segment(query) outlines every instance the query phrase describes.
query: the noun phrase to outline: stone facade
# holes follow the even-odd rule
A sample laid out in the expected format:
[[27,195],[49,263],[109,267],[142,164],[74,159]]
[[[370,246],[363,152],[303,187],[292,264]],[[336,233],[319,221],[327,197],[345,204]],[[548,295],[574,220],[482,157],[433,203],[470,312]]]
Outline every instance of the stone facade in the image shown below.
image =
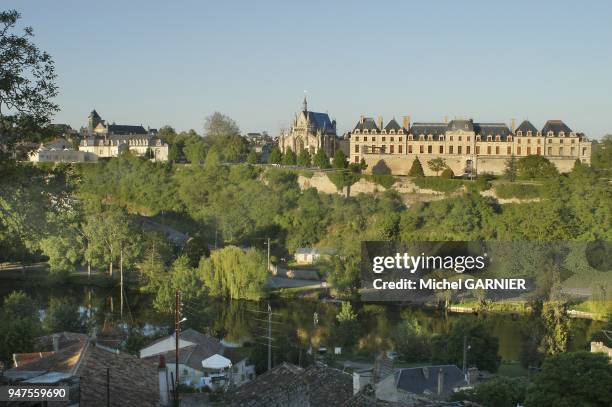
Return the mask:
[[570,172],[577,158],[589,165],[591,160],[591,144],[583,134],[573,132],[566,124],[559,120],[549,120],[539,132],[529,121],[524,121],[517,129],[510,129],[505,123],[476,123],[471,120],[453,120],[447,123],[410,123],[410,117],[404,117],[401,127],[394,118],[384,128],[381,116],[376,120],[362,117],[350,134],[350,161],[357,163],[363,159],[368,165],[368,172],[389,173],[400,175],[407,175],[415,158],[419,158],[426,175],[437,175],[428,167],[427,161],[441,157],[456,176],[474,173],[502,174],[510,157],[514,155],[518,158],[530,155],[541,155],[556,165],[560,172]]
[[65,162],[69,163],[76,162],[96,162],[98,157],[94,154],[88,152],[75,150],[66,139],[60,138],[44,144],[40,144],[39,148],[29,153],[28,159],[32,162]]
[[334,154],[338,145],[339,140],[336,131],[336,121],[331,119],[327,113],[312,112],[308,110],[306,97],[303,102],[303,110],[296,115],[290,130],[281,134],[278,142],[280,150],[284,153],[290,149],[298,154],[304,150],[310,151],[311,156],[315,154],[321,149],[331,158]]
[[90,153],[102,158],[116,157],[123,152],[128,150],[139,156],[145,156],[148,152],[154,161],[168,161],[169,146],[160,139],[156,137],[156,130],[152,129],[145,130],[143,126],[106,124],[94,109],[88,117],[88,123],[87,134],[81,141],[79,147],[79,151]]

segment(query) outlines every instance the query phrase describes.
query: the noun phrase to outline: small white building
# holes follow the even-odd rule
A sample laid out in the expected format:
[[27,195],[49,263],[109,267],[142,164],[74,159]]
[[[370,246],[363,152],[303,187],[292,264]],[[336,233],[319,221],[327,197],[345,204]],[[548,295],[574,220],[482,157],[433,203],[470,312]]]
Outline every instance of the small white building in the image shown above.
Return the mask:
[[314,264],[320,260],[322,254],[320,249],[314,248],[298,248],[294,255],[296,263],[301,264]]
[[84,151],[79,151],[72,148],[69,142],[62,138],[60,138],[47,143],[41,143],[37,149],[29,153],[28,159],[32,162],[96,162],[98,157],[94,154]]
[[[230,385],[239,386],[255,378],[255,370],[254,365],[247,365],[247,359],[239,355],[231,349],[224,347],[219,340],[191,329],[187,329],[179,334],[179,381],[186,385],[198,388],[206,387],[213,389]],[[160,339],[140,350],[140,358],[154,361],[158,360],[160,355],[164,356],[169,376],[175,377],[176,360],[175,343],[175,336],[171,335]]]

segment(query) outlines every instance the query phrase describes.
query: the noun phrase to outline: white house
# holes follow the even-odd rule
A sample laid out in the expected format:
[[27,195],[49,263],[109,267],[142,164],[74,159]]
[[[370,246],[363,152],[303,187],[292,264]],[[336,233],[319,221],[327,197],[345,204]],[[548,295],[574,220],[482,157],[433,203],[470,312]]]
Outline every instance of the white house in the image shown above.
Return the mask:
[[[239,355],[231,349],[224,347],[219,340],[191,329],[187,329],[179,334],[179,379],[181,383],[198,388],[208,387],[213,389],[230,385],[239,386],[255,377],[255,370],[253,365],[247,365],[247,359]],[[140,358],[156,361],[160,355],[164,355],[169,374],[175,375],[176,354],[175,349],[175,338],[174,334],[158,340],[140,350]]]
[[37,149],[29,153],[28,159],[32,162],[96,162],[98,157],[94,154],[84,151],[79,151],[72,148],[69,142],[62,138],[60,138],[47,143],[41,143]]
[[316,248],[298,248],[295,253],[294,258],[295,256],[295,261],[299,264],[313,264],[319,261],[321,257],[321,250]]

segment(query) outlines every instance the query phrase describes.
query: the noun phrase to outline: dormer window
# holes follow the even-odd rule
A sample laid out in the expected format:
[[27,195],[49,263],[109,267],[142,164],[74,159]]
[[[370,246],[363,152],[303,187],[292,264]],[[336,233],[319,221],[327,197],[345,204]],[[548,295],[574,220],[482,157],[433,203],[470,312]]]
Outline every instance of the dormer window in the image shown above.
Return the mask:
[[574,132],[570,132],[570,137],[575,137],[576,136]]
[[354,132],[354,134],[360,134],[360,129],[355,129]]
[[487,141],[492,141],[492,136],[490,135],[487,136]]
[[421,141],[425,139],[425,137],[422,133],[420,136],[419,134],[419,140],[421,140]]
[[548,131],[547,134],[548,137],[552,137],[554,135],[552,131]]
[[507,135],[507,141],[510,141],[510,143],[513,139],[513,137],[509,135],[508,137]]
[[517,136],[521,137],[522,135],[522,131],[517,131]]
[[497,141],[501,141],[501,136],[500,135],[496,135],[495,140]]
[[409,141],[413,141],[414,139],[412,134],[410,134],[409,136],[408,134],[408,139]]
[[565,133],[563,132],[559,132],[559,137],[565,137]]
[[444,136],[442,135],[440,135],[438,140],[440,141],[444,141]]
[[433,135],[429,134],[431,135],[428,135],[428,140],[431,141],[433,140]]
[[363,134],[369,134],[369,131],[366,129],[364,129],[363,132]]
[[479,141],[477,142],[481,141],[481,136],[479,135],[476,136],[476,141]]

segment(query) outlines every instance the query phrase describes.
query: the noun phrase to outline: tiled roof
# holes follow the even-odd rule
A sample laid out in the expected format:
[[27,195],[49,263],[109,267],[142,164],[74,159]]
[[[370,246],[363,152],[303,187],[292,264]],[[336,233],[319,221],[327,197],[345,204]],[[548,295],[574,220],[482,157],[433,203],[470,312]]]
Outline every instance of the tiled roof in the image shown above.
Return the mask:
[[[319,363],[306,369],[287,363],[283,363],[228,394],[228,403],[232,406],[243,406],[256,407],[269,405],[273,402],[277,405],[288,405],[297,400],[301,400],[301,405],[307,402],[310,407],[329,407],[340,406],[352,396],[352,375]],[[287,401],[283,404],[279,403],[280,400]]]
[[107,128],[108,133],[119,135],[138,134],[149,134],[143,126],[125,125],[109,124]]
[[511,132],[507,125],[503,123],[474,123],[474,130],[475,134],[485,136],[491,136],[495,137],[495,136],[499,135],[503,138],[505,138],[509,135],[511,135]]
[[[88,342],[88,338],[85,334],[63,333],[59,333],[59,350],[51,352],[48,356],[29,361],[29,363],[9,369],[9,371],[17,371],[21,370],[34,371],[52,371],[66,373],[73,373]],[[40,338],[39,342],[42,349],[48,350],[52,349],[52,335]],[[15,355],[18,359],[20,355]]]
[[316,128],[319,129],[333,130],[334,126],[328,114],[326,113],[314,112],[308,111],[308,120],[315,125]]
[[435,136],[440,135],[444,135],[449,125],[445,123],[428,123],[422,122],[424,123],[414,122],[411,127],[409,133],[415,136],[424,135],[430,135],[430,134]]
[[548,120],[544,126],[542,130],[542,135],[546,135],[551,130],[554,135],[558,135],[561,131],[565,133],[565,135],[569,135],[572,131],[562,120]]

